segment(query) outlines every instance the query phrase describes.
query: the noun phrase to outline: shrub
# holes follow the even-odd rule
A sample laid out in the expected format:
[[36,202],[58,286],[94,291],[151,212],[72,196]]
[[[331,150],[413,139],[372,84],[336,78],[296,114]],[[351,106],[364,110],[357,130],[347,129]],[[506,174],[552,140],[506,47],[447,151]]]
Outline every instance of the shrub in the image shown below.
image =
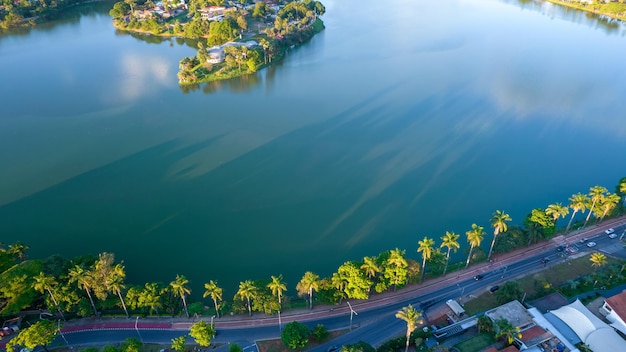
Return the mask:
[[308,327],[298,322],[294,322],[296,321],[287,324],[281,333],[281,340],[286,347],[292,350],[303,349],[308,343],[309,330]]
[[322,324],[318,324],[312,329],[312,333],[316,340],[318,341],[322,341],[328,337],[330,335],[326,327]]

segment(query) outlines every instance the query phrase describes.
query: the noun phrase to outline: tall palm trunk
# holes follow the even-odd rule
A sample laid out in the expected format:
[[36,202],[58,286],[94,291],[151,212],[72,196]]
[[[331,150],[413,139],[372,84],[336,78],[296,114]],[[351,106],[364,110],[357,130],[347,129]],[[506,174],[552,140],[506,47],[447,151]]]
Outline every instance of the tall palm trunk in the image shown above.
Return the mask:
[[491,258],[493,247],[494,247],[495,241],[497,237],[498,236],[494,234],[494,237],[491,244],[488,256],[488,260],[492,259]]
[[60,314],[62,319],[65,321],[65,320],[64,316],[56,299],[54,295],[50,289],[51,288],[46,287],[46,289],[50,295],[57,308],[57,309]]
[[251,298],[247,297],[247,301],[249,313],[249,316],[251,316],[251,306],[250,299]]
[[90,300],[90,302],[94,311],[95,316],[97,317],[98,315],[98,313],[93,300],[92,296],[88,287],[86,286],[85,285],[85,289],[87,293]]
[[123,306],[123,308],[128,319],[129,316],[126,305],[125,306],[125,301],[124,301],[120,290],[117,290],[118,297],[119,297],[121,302]]
[[406,343],[405,352],[409,352],[408,351],[410,340],[410,333],[408,328],[407,327],[406,339]]
[[425,269],[426,261],[426,257],[424,257],[423,259],[422,268],[421,281],[422,283],[424,279]]
[[445,276],[446,274],[449,260],[450,252],[450,250],[452,249],[448,248],[446,259],[446,263],[444,269],[443,275]]
[[187,307],[185,295],[184,294],[182,295],[181,296],[183,302],[184,308],[187,318],[189,318],[189,315]]
[[214,299],[214,304],[216,312],[217,317],[219,318],[219,314],[217,300]]
[[471,258],[471,256],[474,246],[475,245],[471,245],[470,249],[466,263],[466,267],[465,268],[467,269],[469,265]]
[[586,225],[588,221],[590,218],[592,212],[595,206],[596,202],[595,198],[593,202],[592,201],[592,206],[590,207],[589,212],[586,218],[584,223],[583,228],[587,226]]
[[309,297],[310,309],[313,309],[312,304],[312,297],[313,291],[312,287],[310,288],[309,289]]
[[578,209],[575,209],[573,212],[571,217],[566,228],[566,229],[565,233],[567,234],[570,228],[572,222],[575,215],[578,211]]

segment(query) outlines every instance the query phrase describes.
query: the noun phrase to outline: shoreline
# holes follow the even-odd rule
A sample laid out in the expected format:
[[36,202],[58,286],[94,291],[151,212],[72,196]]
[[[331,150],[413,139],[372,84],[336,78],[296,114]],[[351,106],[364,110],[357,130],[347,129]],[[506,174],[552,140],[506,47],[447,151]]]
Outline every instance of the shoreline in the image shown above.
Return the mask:
[[[621,21],[626,22],[626,16],[619,16],[616,14],[598,11],[599,10],[589,8],[590,4],[586,6],[579,2],[568,2],[560,0],[543,0],[560,6],[561,6],[589,13],[600,16],[605,16],[617,20]],[[603,4],[598,5],[602,6]]]

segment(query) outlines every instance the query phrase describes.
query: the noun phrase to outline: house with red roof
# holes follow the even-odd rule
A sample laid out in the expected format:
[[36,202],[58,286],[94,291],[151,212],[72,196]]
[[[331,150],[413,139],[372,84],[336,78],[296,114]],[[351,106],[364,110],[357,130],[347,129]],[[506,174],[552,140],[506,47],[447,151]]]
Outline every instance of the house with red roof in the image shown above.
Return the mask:
[[610,325],[614,328],[625,334],[626,334],[626,291],[621,293],[605,299],[603,306],[600,308],[600,312],[602,313],[611,324]]

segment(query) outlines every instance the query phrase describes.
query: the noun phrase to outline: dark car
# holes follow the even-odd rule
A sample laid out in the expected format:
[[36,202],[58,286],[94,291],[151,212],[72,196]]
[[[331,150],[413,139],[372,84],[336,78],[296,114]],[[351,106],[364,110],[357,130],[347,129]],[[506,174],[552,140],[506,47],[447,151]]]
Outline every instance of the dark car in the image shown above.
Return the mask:
[[475,281],[476,280],[477,281],[482,279],[484,276],[479,274],[480,275],[477,275],[473,277]]
[[499,288],[499,286],[497,285],[493,286],[488,290],[492,293],[496,292]]
[[333,345],[334,346],[330,346],[327,350],[327,352],[334,352],[339,350],[339,346]]
[[550,258],[546,257],[544,258],[543,258],[539,261],[544,264],[545,264],[549,262],[550,260]]

